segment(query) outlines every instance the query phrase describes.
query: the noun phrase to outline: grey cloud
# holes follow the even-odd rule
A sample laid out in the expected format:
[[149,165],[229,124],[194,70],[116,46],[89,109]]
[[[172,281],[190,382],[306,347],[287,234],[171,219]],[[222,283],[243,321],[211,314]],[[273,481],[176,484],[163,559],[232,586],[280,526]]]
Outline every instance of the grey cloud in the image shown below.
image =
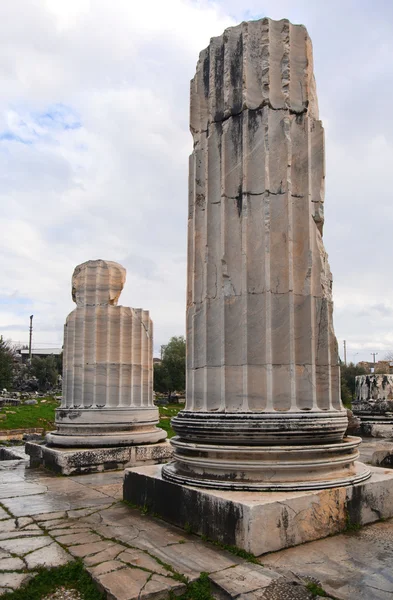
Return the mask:
[[[70,296],[70,280],[74,266],[97,255],[124,263],[128,272],[122,303],[149,308],[155,323],[155,349],[171,335],[184,334],[188,154],[193,146],[188,128],[189,79],[193,76],[198,55],[213,35],[220,35],[226,26],[244,19],[267,16],[305,23],[313,40],[315,69],[321,116],[325,125],[327,157],[325,241],[334,277],[335,327],[339,340],[359,349],[359,358],[368,358],[369,348],[393,346],[393,284],[389,276],[393,211],[387,182],[393,160],[393,122],[390,116],[390,99],[393,94],[393,5],[390,1],[334,0],[327,2],[278,0],[221,0],[214,3],[152,0],[144,6],[124,0],[91,2],[88,14],[83,12],[83,3],[52,3],[54,12],[42,1],[17,0],[0,3],[0,75],[3,90],[0,102],[0,131],[8,130],[14,114],[37,120],[46,133],[36,143],[25,145],[5,139],[0,142],[0,199],[3,221],[0,272],[4,295],[18,289],[21,296],[31,297],[36,304],[38,341],[61,338],[62,324],[73,306]],[[51,128],[42,116],[49,108],[61,104],[69,108],[81,126],[75,129]],[[7,332],[22,331],[9,311]],[[52,303],[43,307],[42,298]]]

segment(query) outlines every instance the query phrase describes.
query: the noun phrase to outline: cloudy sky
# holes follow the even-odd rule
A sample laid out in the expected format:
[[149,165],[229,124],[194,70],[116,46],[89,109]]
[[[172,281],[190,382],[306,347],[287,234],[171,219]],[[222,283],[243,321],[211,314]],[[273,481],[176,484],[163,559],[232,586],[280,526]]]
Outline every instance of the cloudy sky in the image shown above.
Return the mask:
[[187,162],[193,143],[188,129],[189,81],[193,75],[199,51],[208,45],[210,37],[243,20],[266,16],[306,24],[312,39],[321,118],[326,132],[327,170],[324,237],[334,277],[335,327],[340,346],[346,338],[349,360],[370,360],[370,352],[378,352],[378,359],[393,349],[393,281],[392,272],[393,192],[389,174],[393,172],[393,2],[389,0],[205,0],[1,0],[0,5],[0,334],[15,341],[28,342],[29,315],[34,313],[34,346],[61,346],[64,318],[73,309],[70,282],[74,266],[89,259],[100,258],[118,261],[128,269],[127,281],[120,303],[149,309],[155,324],[155,351],[173,335],[184,334],[186,243]]

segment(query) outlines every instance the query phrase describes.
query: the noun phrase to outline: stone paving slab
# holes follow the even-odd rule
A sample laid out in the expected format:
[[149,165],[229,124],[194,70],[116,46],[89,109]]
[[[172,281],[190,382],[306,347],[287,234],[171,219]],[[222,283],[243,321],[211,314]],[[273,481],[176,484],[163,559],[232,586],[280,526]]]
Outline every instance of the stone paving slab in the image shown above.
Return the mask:
[[24,573],[17,573],[11,572],[9,573],[0,573],[0,590],[2,588],[6,591],[11,591],[17,589],[22,585],[28,581],[35,574],[33,573],[28,574]]
[[321,581],[323,588],[333,596],[347,600],[385,600],[393,598],[393,520],[366,526],[355,532],[342,534],[263,556],[261,560],[274,569],[282,566],[299,574],[316,578]]
[[9,513],[4,510],[4,509],[0,507],[0,521],[6,519],[8,519],[10,515],[9,514]]
[[93,490],[94,495],[90,496],[86,491],[81,491],[77,494],[63,495],[54,494],[49,492],[33,496],[26,496],[17,498],[5,499],[0,501],[10,512],[16,516],[38,515],[43,512],[49,512],[55,510],[67,510],[71,508],[81,508],[87,505],[97,507],[106,505],[108,501],[108,496]]
[[93,576],[101,590],[106,592],[108,600],[131,600],[136,599],[141,600],[149,598],[154,598],[158,600],[163,599],[168,597],[170,592],[176,595],[183,593],[186,588],[185,584],[169,578],[165,578],[158,575],[152,575],[145,571],[135,568],[125,568],[120,570],[114,571],[97,576]]
[[210,578],[214,585],[230,597],[234,597],[268,587],[274,579],[280,578],[280,576],[259,565],[240,564],[233,568],[219,571],[211,575]]
[[24,558],[28,569],[33,569],[39,567],[55,567],[63,565],[69,562],[70,560],[69,554],[60,546],[54,542],[43,548],[37,550],[26,555]]

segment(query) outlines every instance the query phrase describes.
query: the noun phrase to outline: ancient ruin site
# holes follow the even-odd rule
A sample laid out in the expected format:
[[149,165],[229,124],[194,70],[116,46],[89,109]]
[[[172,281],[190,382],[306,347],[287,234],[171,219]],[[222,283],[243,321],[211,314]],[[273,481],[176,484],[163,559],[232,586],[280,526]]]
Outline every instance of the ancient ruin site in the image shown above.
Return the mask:
[[[308,600],[386,600],[393,596],[393,353],[388,318],[393,309],[392,290],[378,279],[378,299],[368,283],[362,297],[357,270],[339,265],[340,235],[351,235],[350,214],[333,203],[341,166],[349,171],[352,154],[336,141],[346,119],[346,139],[352,137],[348,107],[359,102],[355,87],[366,75],[350,68],[352,55],[333,55],[349,36],[352,49],[362,44],[352,30],[331,29],[339,6],[296,8],[276,19],[225,0],[218,4],[170,0],[166,7],[154,0],[154,9],[106,2],[45,7],[37,1],[37,24],[51,23],[53,57],[64,43],[74,66],[56,71],[56,87],[46,87],[55,75],[49,61],[42,65],[31,117],[17,117],[19,95],[5,103],[9,128],[0,141],[27,146],[19,157],[21,178],[33,156],[46,149],[47,178],[38,176],[40,197],[52,197],[60,183],[48,183],[51,157],[72,162],[72,191],[56,198],[60,221],[44,234],[53,245],[44,265],[41,244],[30,231],[20,241],[22,258],[40,266],[28,285],[38,285],[34,301],[14,293],[26,331],[20,343],[0,312],[0,599],[5,600]],[[378,50],[377,32],[391,40],[393,11],[385,7],[385,28],[369,17],[366,5],[357,12],[351,0],[352,10]],[[388,215],[375,194],[373,211],[368,204],[370,228],[378,210],[381,240],[389,228]],[[353,182],[374,180],[373,161],[358,165]],[[362,326],[362,313],[385,319],[383,329]],[[329,90],[339,81],[343,99],[329,107]],[[8,191],[10,210],[18,210],[16,178]],[[190,148],[187,203],[185,150]],[[45,113],[39,107],[46,96],[55,98]],[[42,229],[52,213],[40,206]],[[188,134],[186,89],[191,75]],[[116,121],[116,135],[109,146],[106,135]],[[380,71],[363,88],[378,87]],[[5,148],[3,158],[12,167],[11,149]],[[48,30],[32,46],[45,46]],[[376,115],[363,129],[379,127]],[[193,25],[195,32],[181,26],[181,18]],[[89,56],[89,43],[103,52]],[[355,194],[346,200],[358,212]],[[356,135],[352,152],[364,142]],[[19,133],[9,133],[17,120]],[[268,2],[275,18],[278,9]]]

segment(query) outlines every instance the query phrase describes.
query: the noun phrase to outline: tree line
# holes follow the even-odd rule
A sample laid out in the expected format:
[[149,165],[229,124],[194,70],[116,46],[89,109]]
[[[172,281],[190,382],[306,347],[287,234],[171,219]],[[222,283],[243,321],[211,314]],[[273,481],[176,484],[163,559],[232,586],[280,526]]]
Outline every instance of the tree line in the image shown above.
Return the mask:
[[57,387],[58,382],[58,378],[62,373],[62,354],[58,355],[52,355],[45,357],[33,357],[30,364],[23,364],[17,359],[18,349],[9,341],[0,336],[0,390],[5,389],[9,390],[14,389],[24,389],[27,391],[46,391]]

